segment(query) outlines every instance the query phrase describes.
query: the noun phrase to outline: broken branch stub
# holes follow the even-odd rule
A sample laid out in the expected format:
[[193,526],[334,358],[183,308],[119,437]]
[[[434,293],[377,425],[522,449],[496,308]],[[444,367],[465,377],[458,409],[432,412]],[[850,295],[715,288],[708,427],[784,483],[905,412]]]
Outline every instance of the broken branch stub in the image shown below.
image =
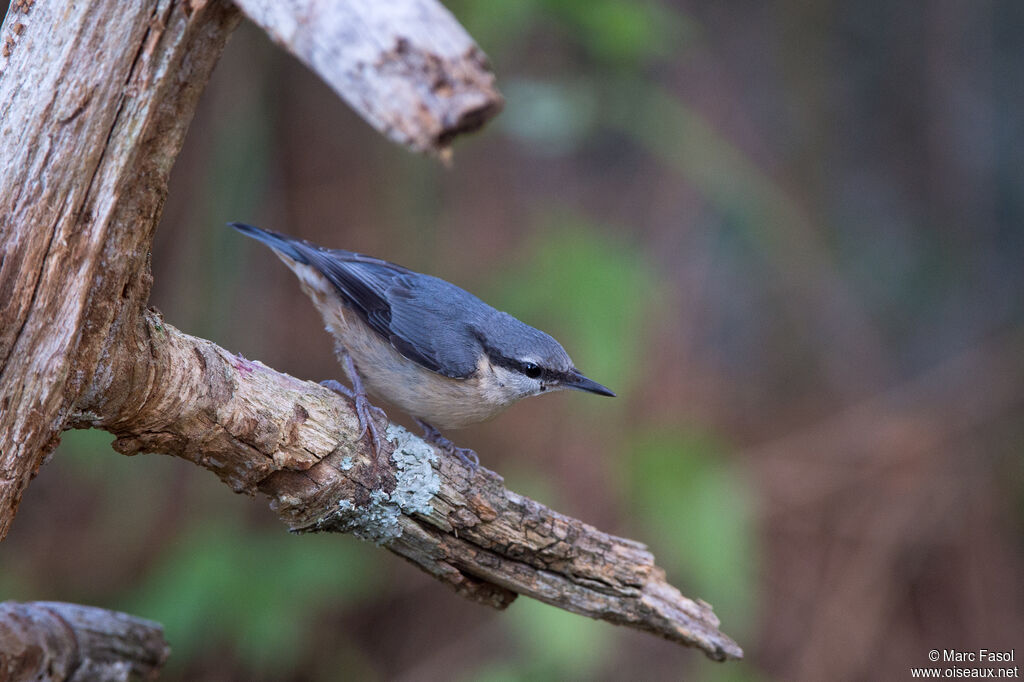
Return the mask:
[[110,682],[157,679],[170,651],[161,626],[157,623],[122,613],[99,608],[59,602],[10,602],[0,602],[0,680],[102,680]]
[[394,141],[420,151],[443,153],[456,135],[477,129],[501,110],[503,99],[496,89],[486,56],[446,8],[434,0],[399,0],[379,3],[372,0],[235,0],[239,8],[277,42],[311,68],[371,125]]

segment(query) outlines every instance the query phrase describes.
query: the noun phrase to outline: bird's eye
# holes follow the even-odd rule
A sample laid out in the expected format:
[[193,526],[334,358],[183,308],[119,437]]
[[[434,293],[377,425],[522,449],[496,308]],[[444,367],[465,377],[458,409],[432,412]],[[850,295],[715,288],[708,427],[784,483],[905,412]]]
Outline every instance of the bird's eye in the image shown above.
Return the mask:
[[522,373],[526,375],[527,377],[536,379],[541,375],[542,371],[540,367],[536,364],[527,362],[522,364]]

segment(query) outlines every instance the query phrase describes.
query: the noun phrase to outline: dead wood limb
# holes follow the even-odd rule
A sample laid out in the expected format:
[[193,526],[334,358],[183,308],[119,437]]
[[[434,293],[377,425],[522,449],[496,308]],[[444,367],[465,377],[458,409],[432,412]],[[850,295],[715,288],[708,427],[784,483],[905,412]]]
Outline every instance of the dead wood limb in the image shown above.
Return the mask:
[[[397,448],[384,466],[375,466],[359,441],[349,404],[316,384],[299,381],[174,330],[145,308],[149,290],[148,254],[167,188],[167,177],[202,89],[239,14],[226,0],[98,0],[88,4],[40,0],[13,3],[0,33],[0,288],[0,539],[6,534],[24,489],[65,428],[96,425],[119,436],[114,448],[127,454],[144,451],[178,454],[214,471],[235,490],[268,494],[281,517],[295,530],[346,530],[381,543],[472,598],[501,608],[521,593],[578,613],[644,629],[703,650],[717,660],[742,654],[718,629],[709,606],[686,598],[668,584],[643,545],[611,536],[505,489],[498,477],[482,471],[470,480],[465,470],[398,428],[390,429]],[[366,97],[399,102],[363,107],[382,116],[381,128],[414,148],[439,148],[467,125],[459,107],[494,97],[490,82],[464,76],[456,56],[467,56],[461,39],[439,45],[410,27],[413,40],[395,42],[396,60],[374,64],[383,74],[362,91]],[[417,113],[401,133],[385,114],[397,106]],[[388,5],[393,13],[398,3],[346,3],[346,8]],[[411,68],[406,57],[429,65]],[[394,83],[423,80],[415,87]],[[394,18],[405,27],[411,16]],[[478,89],[483,99],[462,92]]]
[[58,602],[1,602],[0,607],[0,680],[67,680],[74,681],[103,680],[112,682],[156,679],[171,650],[164,639],[162,627],[157,623],[121,613],[98,608]]
[[392,140],[420,151],[443,152],[458,134],[475,130],[499,112],[504,102],[496,89],[486,56],[446,8],[434,0],[403,0],[399,2],[376,2],[372,0],[235,0],[242,11],[279,43],[317,73],[369,123]]
[[292,530],[349,532],[387,547],[469,598],[502,609],[519,593],[576,613],[648,631],[701,650],[716,660],[742,656],[738,646],[718,630],[718,621],[707,604],[684,597],[668,583],[645,545],[609,535],[506,489],[500,477],[484,469],[471,476],[468,469],[398,426],[388,427],[394,449],[387,463],[380,467],[360,434],[351,404],[326,388],[280,373],[168,326],[155,311],[147,311],[134,327],[121,327],[124,335],[107,343],[109,350],[78,407],[73,426],[103,428],[118,437],[113,447],[121,453],[155,452],[182,457],[211,470],[238,492],[267,494],[274,509]]

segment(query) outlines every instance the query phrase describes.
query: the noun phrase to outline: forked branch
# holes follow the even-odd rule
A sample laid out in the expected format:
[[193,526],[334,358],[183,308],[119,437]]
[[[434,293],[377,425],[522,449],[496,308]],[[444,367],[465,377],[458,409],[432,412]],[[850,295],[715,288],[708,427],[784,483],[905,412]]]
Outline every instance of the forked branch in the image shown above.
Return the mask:
[[[0,540],[11,525],[23,492],[66,428],[95,426],[116,434],[115,449],[126,454],[155,451],[183,457],[215,472],[237,492],[262,492],[290,527],[300,531],[346,531],[379,542],[473,599],[501,608],[521,593],[584,615],[636,627],[697,648],[718,660],[741,655],[706,604],[686,598],[668,584],[644,545],[606,534],[505,489],[500,478],[483,470],[474,475],[396,426],[389,429],[395,449],[384,462],[374,462],[359,437],[351,405],[327,389],[280,373],[175,330],[146,308],[150,282],[148,255],[167,188],[167,178],[201,91],[239,14],[227,0],[97,0],[91,3],[13,2],[0,34],[0,353]],[[443,7],[432,0],[363,1],[283,0],[279,3],[239,0],[239,6],[340,90],[373,125],[413,149],[443,152],[452,136],[478,125],[501,106],[483,58]],[[337,64],[318,56],[324,39]],[[317,21],[332,12],[350,23]],[[364,56],[374,44],[380,47],[382,58]]]

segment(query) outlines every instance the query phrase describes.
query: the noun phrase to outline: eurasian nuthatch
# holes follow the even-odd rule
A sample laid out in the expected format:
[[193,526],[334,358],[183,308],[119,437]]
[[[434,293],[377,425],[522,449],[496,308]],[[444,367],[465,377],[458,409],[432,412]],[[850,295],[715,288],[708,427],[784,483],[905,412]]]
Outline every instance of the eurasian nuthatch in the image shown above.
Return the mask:
[[613,392],[581,374],[561,345],[552,337],[491,306],[453,284],[383,260],[348,251],[326,249],[301,240],[240,223],[230,225],[269,246],[298,277],[303,290],[312,299],[336,341],[338,354],[355,390],[350,391],[336,382],[323,382],[354,400],[362,429],[369,434],[379,454],[383,441],[372,417],[383,413],[368,402],[366,391],[397,406],[415,418],[431,441],[475,467],[477,459],[473,451],[457,448],[437,431],[487,420],[520,399],[554,390],[575,389],[613,397]]

